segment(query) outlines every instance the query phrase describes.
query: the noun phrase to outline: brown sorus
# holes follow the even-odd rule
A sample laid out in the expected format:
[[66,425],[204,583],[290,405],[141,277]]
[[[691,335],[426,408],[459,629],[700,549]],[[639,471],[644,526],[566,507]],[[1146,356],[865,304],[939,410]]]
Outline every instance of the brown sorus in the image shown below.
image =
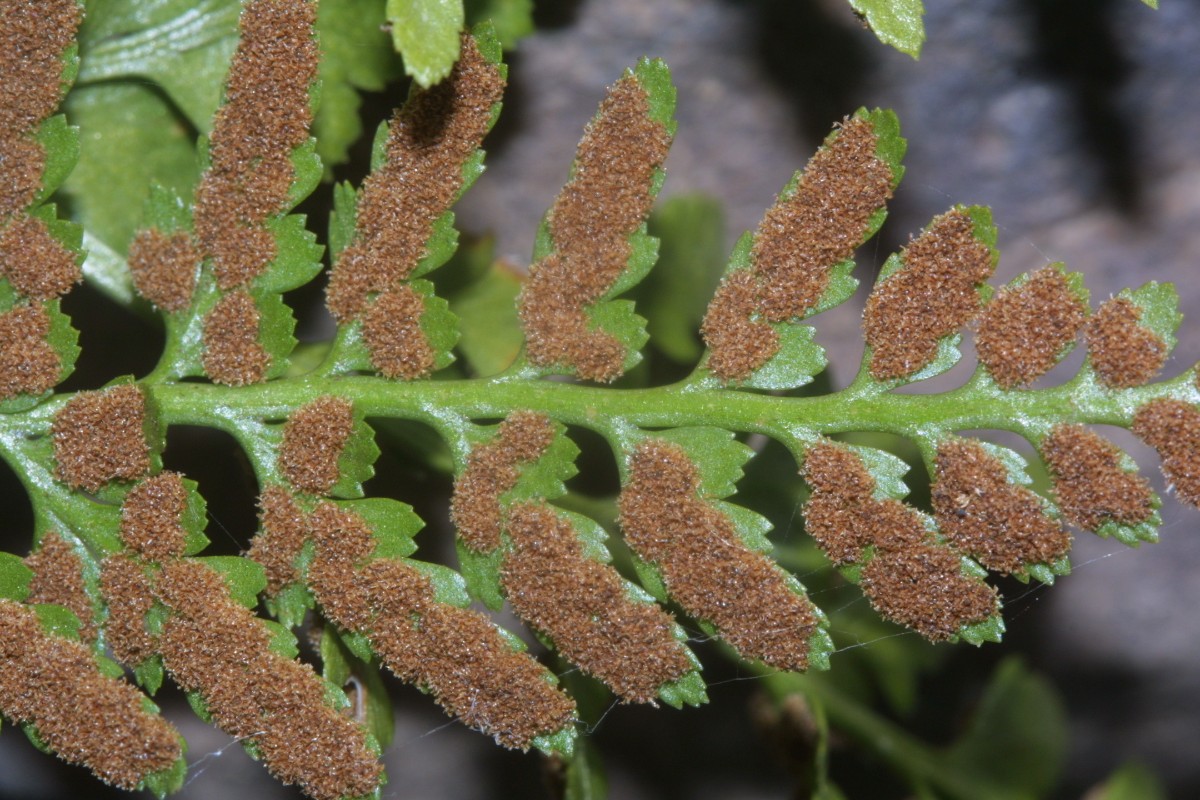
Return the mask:
[[475,552],[491,551],[500,546],[502,516],[500,497],[515,486],[519,477],[519,465],[533,461],[540,457],[551,444],[555,435],[554,427],[546,416],[530,412],[517,411],[503,422],[493,441],[473,447],[463,471],[455,482],[450,511],[451,519],[465,545]]
[[651,117],[648,96],[638,79],[629,74],[611,87],[578,147],[572,176],[556,199],[546,219],[555,251],[532,266],[529,279],[518,302],[529,358],[534,364],[566,366],[583,378],[607,382],[621,375],[626,354],[620,342],[602,330],[590,329],[585,309],[600,300],[627,268],[632,249],[629,239],[638,229],[653,204],[652,183],[670,148],[671,136],[666,126]]
[[186,231],[176,231],[168,234],[152,228],[138,233],[130,245],[128,263],[134,285],[140,294],[161,309],[170,312],[177,312],[187,308],[190,303],[202,257],[192,236]]
[[1005,389],[1028,385],[1051,369],[1067,346],[1071,344],[1086,321],[1086,306],[1071,289],[1065,276],[1051,265],[1033,273],[1022,285],[1003,289],[985,308],[980,318],[976,340],[978,356],[996,382]]
[[631,458],[629,479],[619,499],[619,520],[627,542],[639,557],[657,566],[669,593],[689,615],[715,625],[721,636],[743,656],[781,669],[804,670],[808,663],[809,639],[817,632],[817,615],[808,599],[795,592],[771,559],[744,546],[731,520],[699,496],[700,476],[695,465],[679,445],[649,438],[637,447]]
[[866,342],[871,347],[870,374],[878,381],[909,377],[930,364],[937,354],[939,340],[953,333],[974,318],[981,306],[977,287],[991,275],[994,261],[991,250],[975,237],[973,220],[964,210],[955,209],[936,218],[930,226],[901,253],[903,267],[876,286],[866,304],[863,321]]
[[546,671],[527,655],[512,650],[485,615],[437,602],[430,579],[398,559],[369,559],[373,546],[370,530],[360,517],[324,502],[315,509],[309,520],[317,549],[309,573],[309,583],[326,616],[338,625],[367,635],[380,658],[397,677],[427,689],[444,708],[470,726],[493,736],[503,746],[527,749],[536,737],[558,732],[574,721],[573,701],[548,682]]
[[4,275],[20,294],[38,300],[52,299],[68,292],[82,277],[77,254],[68,249],[55,238],[44,221],[35,217],[19,214],[0,230],[0,264]]
[[860,585],[874,608],[885,617],[911,628],[933,642],[954,637],[965,626],[986,620],[998,611],[997,593],[980,581],[963,576],[959,556],[945,546],[939,546],[915,510],[894,499],[875,499],[875,482],[860,457],[844,447],[822,442],[810,449],[805,458],[803,473],[814,490],[804,508],[806,529],[837,566],[864,562]]
[[1006,466],[977,442],[963,439],[944,441],[937,449],[935,482],[931,488],[933,508],[941,530],[957,549],[976,558],[987,569],[1004,573],[1019,572],[1032,565],[1053,563],[1068,555],[1072,538],[1061,524],[1048,516],[1041,500],[1035,493],[1010,481]]
[[277,463],[288,480],[297,489],[314,494],[327,494],[340,479],[339,460],[353,430],[353,406],[350,401],[332,396],[322,396],[293,412],[285,425]]
[[151,561],[159,562],[184,555],[187,533],[182,524],[188,501],[188,492],[179,473],[167,471],[146,479],[132,488],[122,504],[120,531],[123,544],[130,550]]
[[154,604],[153,590],[145,567],[128,555],[118,553],[107,557],[101,562],[100,590],[108,611],[108,617],[105,626],[106,641],[116,659],[127,666],[137,666],[157,652],[157,643],[146,628],[146,616]]
[[1121,451],[1108,440],[1080,425],[1060,424],[1042,441],[1040,449],[1053,478],[1055,494],[1064,517],[1072,524],[1089,531],[1095,531],[1110,520],[1123,525],[1132,525],[1148,520],[1154,511],[1153,494],[1146,479],[1121,467]]
[[583,671],[603,681],[624,701],[654,703],[660,687],[685,675],[692,667],[686,649],[674,637],[672,618],[653,603],[632,600],[622,579],[612,566],[586,558],[573,526],[544,505],[523,502],[509,510],[506,528],[513,546],[504,557],[500,580],[515,614],[551,639],[559,653]]
[[1167,345],[1156,333],[1139,323],[1142,315],[1142,309],[1128,298],[1116,297],[1104,303],[1087,323],[1084,333],[1091,365],[1102,383],[1111,388],[1125,388],[1142,385],[1150,381],[1161,369],[1167,357]]
[[1163,398],[1146,403],[1139,408],[1133,419],[1133,432],[1159,452],[1163,472],[1181,500],[1195,506],[1200,506],[1200,413],[1195,406],[1180,400]]
[[402,285],[382,293],[371,303],[363,321],[362,338],[368,349],[372,365],[387,378],[410,380],[426,376],[436,367],[435,354],[420,324],[425,308],[424,297],[409,285]]
[[744,379],[774,356],[780,348],[779,334],[769,323],[755,317],[758,311],[758,282],[751,270],[742,270],[729,275],[722,281],[708,307],[701,328],[701,333],[710,351],[707,367],[722,381]]
[[246,4],[240,19],[240,41],[231,63],[223,107],[218,110],[210,140],[211,163],[196,192],[195,231],[205,253],[212,256],[217,284],[223,291],[246,284],[263,272],[276,255],[275,239],[265,225],[270,218],[287,210],[294,171],[291,159],[294,150],[307,141],[312,118],[309,90],[316,78],[319,53],[313,34],[316,4],[302,0],[252,0]]
[[3,0],[0,4],[0,220],[33,204],[40,187],[45,154],[32,135],[39,124],[54,112],[64,91],[63,73],[64,69],[63,55],[72,43],[83,16],[83,8],[73,0]]
[[52,427],[56,477],[72,487],[95,492],[111,480],[136,480],[150,469],[150,449],[145,436],[146,407],[143,393],[136,385],[123,385],[104,390],[79,393],[58,411]]
[[298,580],[295,563],[308,537],[307,523],[303,513],[288,491],[278,486],[266,486],[259,499],[260,519],[260,530],[254,537],[246,555],[263,567],[268,581],[267,592],[273,597],[286,586]]
[[50,317],[41,305],[17,307],[0,315],[0,400],[20,394],[41,394],[57,385],[61,371],[61,364],[58,354],[47,341],[51,325]]
[[48,532],[42,538],[39,548],[25,559],[25,564],[34,572],[26,602],[30,604],[43,603],[62,605],[73,612],[80,621],[80,636],[84,641],[91,642],[96,638],[95,612],[85,585],[82,560],[68,543],[56,533]]
[[867,235],[871,218],[891,198],[893,177],[890,167],[875,154],[878,140],[871,121],[853,118],[845,120],[832,138],[810,160],[793,192],[768,209],[755,234],[752,252],[754,271],[764,282],[761,290],[762,310],[768,320],[777,322],[804,316],[815,307],[824,293],[832,266],[849,258]]
[[385,291],[410,275],[425,255],[435,221],[447,212],[463,188],[463,167],[478,149],[491,124],[494,108],[500,101],[505,84],[501,68],[485,60],[471,37],[463,34],[460,58],[447,80],[427,89],[415,89],[390,123],[384,164],[365,179],[358,202],[354,237],[333,268],[327,296],[328,309],[339,322],[345,322],[363,312],[370,294]]
[[237,291],[224,296],[203,319],[203,367],[213,381],[232,386],[246,385],[263,381],[271,362],[271,357],[259,342],[260,313],[252,297],[244,291]]
[[126,682],[102,675],[89,648],[81,643],[45,632],[33,610],[0,598],[0,710],[6,719],[33,725],[41,739],[65,761],[88,766],[100,779],[122,789],[133,790],[150,774],[171,768],[182,755],[181,740],[168,722],[143,710],[144,695]]
[[325,702],[325,684],[309,665],[274,653],[270,648],[271,632],[247,609],[233,601],[222,576],[198,561],[176,560],[164,565],[155,584],[157,597],[172,613],[163,625],[158,644],[169,674],[186,691],[199,693],[214,721],[229,735],[253,742],[271,774],[284,783],[295,784],[315,800],[332,800],[371,794],[378,785],[382,769],[365,742],[363,730]]

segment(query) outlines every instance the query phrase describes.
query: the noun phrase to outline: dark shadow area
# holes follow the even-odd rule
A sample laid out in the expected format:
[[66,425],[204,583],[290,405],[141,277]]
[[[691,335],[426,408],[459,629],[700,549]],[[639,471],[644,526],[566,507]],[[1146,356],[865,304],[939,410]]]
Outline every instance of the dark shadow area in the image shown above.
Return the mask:
[[567,27],[574,23],[585,0],[534,0],[533,18],[535,26],[538,30],[555,29]]
[[199,491],[206,501],[209,522],[206,533],[211,542],[204,555],[240,555],[249,545],[257,526],[257,483],[251,466],[242,449],[231,435],[211,428],[192,426],[172,426],[168,429],[163,457],[164,469],[178,471],[189,479],[197,482]]
[[0,459],[0,500],[3,504],[4,514],[2,533],[0,533],[0,550],[23,557],[29,553],[32,547],[34,522],[32,507],[27,493],[23,485],[6,462]]
[[1111,0],[1024,0],[1030,18],[1034,70],[1066,89],[1073,102],[1072,117],[1079,143],[1098,169],[1105,199],[1124,214],[1137,215],[1144,190],[1138,168],[1136,121],[1120,107],[1119,92],[1131,73],[1132,66],[1122,49],[1116,18],[1116,3]]
[[86,282],[77,286],[62,299],[62,310],[71,318],[73,327],[79,331],[79,346],[81,350],[71,375],[56,388],[59,393],[99,388],[114,378],[125,375],[144,376],[154,368],[162,351],[164,338],[162,326],[121,307]]
[[821,142],[830,131],[832,124],[857,108],[872,62],[849,26],[830,15],[830,6],[818,3],[799,3],[792,0],[766,0],[751,4],[756,49],[770,79],[796,114],[803,134],[814,144]]

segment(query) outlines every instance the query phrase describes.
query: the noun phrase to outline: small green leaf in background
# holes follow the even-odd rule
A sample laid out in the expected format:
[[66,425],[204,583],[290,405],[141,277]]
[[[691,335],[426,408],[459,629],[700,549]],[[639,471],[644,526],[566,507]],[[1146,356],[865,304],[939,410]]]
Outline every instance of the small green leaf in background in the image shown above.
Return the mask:
[[562,796],[564,800],[604,800],[608,795],[608,782],[597,752],[585,736],[578,741],[573,755],[565,765],[565,790]]
[[849,0],[851,7],[861,15],[871,29],[881,41],[913,57],[918,59],[925,37],[923,22],[924,9],[922,0]]
[[1158,9],[1158,0],[1142,0],[1142,2],[1151,8]]
[[473,27],[478,22],[489,19],[494,27],[496,35],[504,49],[510,49],[515,46],[517,40],[532,33],[534,29],[533,12],[533,0],[465,0],[464,5],[468,27]]
[[318,141],[318,154],[327,169],[346,161],[349,147],[362,134],[359,91],[379,92],[403,74],[402,64],[382,26],[384,20],[378,0],[341,0],[319,4],[317,21],[322,58],[319,70],[321,85],[321,103],[314,121],[313,132]]
[[1131,762],[1123,765],[1111,775],[1103,785],[1094,788],[1086,795],[1091,800],[1164,800],[1168,797],[1159,779],[1148,767],[1136,762]]
[[501,260],[492,263],[481,277],[449,297],[451,311],[459,317],[461,333],[458,346],[473,372],[480,376],[494,375],[514,362],[524,340],[516,310],[516,299],[522,283],[522,275],[514,268]]
[[1056,692],[1046,679],[1029,671],[1018,658],[1008,658],[996,669],[967,731],[944,755],[945,765],[992,787],[998,797],[1042,797],[1053,787],[1066,752],[1068,739],[1065,710]]
[[390,24],[395,49],[403,56],[406,72],[421,86],[427,88],[447,77],[458,57],[460,44],[459,33],[464,28],[465,18],[462,0],[387,0],[386,17]]

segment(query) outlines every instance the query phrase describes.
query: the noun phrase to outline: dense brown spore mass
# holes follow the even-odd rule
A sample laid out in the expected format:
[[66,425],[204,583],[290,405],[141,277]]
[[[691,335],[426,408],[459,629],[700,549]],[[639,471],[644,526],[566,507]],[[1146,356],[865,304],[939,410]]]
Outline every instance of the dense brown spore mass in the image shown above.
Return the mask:
[[1091,364],[1103,384],[1111,388],[1125,388],[1142,385],[1150,381],[1161,369],[1166,359],[1168,350],[1165,342],[1149,328],[1139,324],[1142,314],[1141,308],[1128,299],[1118,297],[1105,302],[1088,322],[1084,334]]
[[812,156],[794,192],[767,211],[756,232],[752,252],[755,273],[764,281],[761,291],[762,309],[768,320],[778,322],[806,315],[819,301],[826,288],[831,267],[849,258],[867,235],[870,219],[892,195],[892,171],[876,154],[878,138],[870,121],[851,118],[843,122],[834,139]]
[[674,638],[672,618],[652,603],[632,601],[622,580],[611,566],[586,558],[573,526],[544,505],[525,503],[510,508],[506,527],[513,546],[504,559],[500,578],[507,597],[517,615],[548,636],[565,659],[607,684],[624,701],[653,703],[661,687],[685,675],[692,667],[685,648]]
[[332,396],[323,396],[296,410],[289,418],[285,426],[278,458],[279,466],[290,483],[299,490],[315,494],[327,494],[340,479],[339,461],[354,428],[353,406],[350,401]]
[[131,244],[128,260],[132,281],[140,294],[161,309],[170,312],[178,312],[188,307],[195,287],[202,256],[190,234],[184,230],[167,234],[155,229],[139,231]]
[[82,560],[70,545],[56,533],[50,532],[43,536],[39,548],[25,559],[25,563],[33,572],[26,603],[33,604],[44,603],[64,606],[74,613],[80,622],[80,636],[84,641],[91,642],[96,638],[95,611],[85,585]]
[[150,469],[150,450],[144,431],[146,416],[145,397],[136,385],[123,385],[109,389],[77,394],[56,415],[52,429],[57,478],[75,489],[81,488],[94,492],[110,481],[138,479]]
[[45,632],[33,611],[9,600],[0,600],[0,712],[10,721],[33,724],[42,740],[64,760],[89,767],[99,778],[122,789],[135,789],[147,775],[172,767],[182,754],[181,742],[169,722],[142,709],[143,694],[123,681],[110,678],[100,673],[90,649],[83,644]]
[[726,277],[721,283],[707,309],[700,333],[711,351],[707,366],[720,380],[727,381],[745,378],[775,355],[780,347],[779,334],[769,323],[755,318],[759,309],[758,282],[751,270],[742,270]]
[[308,526],[304,515],[288,491],[278,486],[267,486],[259,497],[260,521],[260,531],[256,534],[246,555],[264,568],[268,582],[267,593],[273,597],[288,585],[300,579],[295,563],[308,537]]
[[7,279],[20,294],[38,300],[52,299],[68,292],[82,277],[77,255],[57,240],[43,220],[26,215],[19,215],[0,230],[0,268]]
[[876,287],[867,301],[863,321],[866,342],[871,347],[870,374],[877,380],[888,380],[910,376],[930,364],[937,354],[939,340],[953,333],[974,318],[981,306],[977,286],[991,275],[993,267],[992,251],[975,237],[973,219],[963,210],[953,210],[936,218],[927,230],[908,245],[901,255],[904,266]]
[[940,528],[957,549],[976,558],[987,569],[1004,573],[1015,573],[1035,564],[1051,564],[1066,556],[1070,549],[1071,537],[1061,524],[1048,516],[1039,497],[1028,489],[1010,482],[1006,466],[977,442],[968,440],[952,440],[939,445],[937,452],[936,480],[931,489],[933,506]]
[[1200,506],[1200,410],[1185,401],[1163,398],[1144,404],[1137,412],[1133,421],[1133,432],[1159,452],[1163,472],[1181,500],[1195,506]]
[[385,665],[401,679],[426,688],[445,709],[465,723],[495,737],[503,746],[527,749],[537,736],[556,733],[572,723],[574,711],[572,700],[547,682],[545,670],[527,655],[512,650],[485,615],[437,602],[429,578],[397,559],[368,559],[373,547],[371,533],[362,519],[329,503],[321,503],[309,518],[316,549],[308,580],[326,616],[344,628],[366,634]]
[[316,4],[300,0],[249,0],[240,17],[241,38],[230,67],[224,104],[217,112],[210,140],[211,163],[196,192],[195,231],[205,253],[213,257],[217,284],[223,291],[244,285],[262,273],[276,256],[275,239],[266,226],[269,218],[287,210],[294,171],[291,159],[294,150],[307,141],[312,118],[309,91],[316,78],[319,53],[313,34]]
[[501,424],[495,439],[472,449],[465,468],[455,482],[450,512],[451,519],[465,545],[475,552],[493,551],[500,546],[502,513],[500,497],[515,486],[519,477],[519,465],[537,460],[550,446],[555,436],[554,426],[546,416],[532,412],[516,411]]
[[154,605],[153,589],[144,567],[129,556],[118,553],[107,557],[101,562],[100,591],[109,612],[105,628],[106,641],[116,659],[127,666],[137,666],[157,653],[157,641],[146,628],[146,616]]
[[1055,268],[1047,267],[1035,272],[1023,285],[1003,289],[985,308],[979,322],[976,346],[979,358],[999,385],[1006,389],[1028,385],[1053,368],[1062,352],[1074,339],[1086,320],[1086,306],[1072,291],[1065,277]]
[[249,294],[239,291],[224,296],[203,319],[203,365],[206,372],[215,382],[232,386],[241,386],[263,381],[271,362],[270,355],[259,342],[260,311]]
[[254,742],[271,774],[284,783],[295,784],[315,800],[332,800],[369,794],[378,786],[381,767],[367,746],[362,729],[325,702],[325,685],[310,666],[270,651],[271,634],[253,614],[232,599],[222,576],[198,561],[176,560],[164,566],[155,584],[158,598],[173,612],[162,627],[159,645],[168,672],[184,690],[199,692],[215,722],[228,734]]
[[31,205],[40,189],[45,156],[41,146],[33,138],[36,127],[56,110],[63,92],[63,55],[72,43],[83,16],[83,8],[72,0],[0,0],[0,220]]
[[157,562],[184,555],[187,533],[181,524],[187,508],[188,492],[179,473],[167,471],[146,479],[131,489],[122,505],[120,533],[124,546],[148,560]]
[[1053,476],[1055,493],[1059,506],[1068,522],[1086,530],[1095,531],[1110,520],[1125,525],[1132,525],[1148,520],[1154,512],[1153,494],[1147,481],[1135,472],[1126,471],[1121,465],[1121,451],[1109,441],[1080,425],[1059,424],[1041,444],[1041,453]]
[[410,275],[425,255],[435,221],[448,210],[462,189],[464,164],[474,155],[490,126],[495,105],[500,102],[505,84],[500,68],[485,59],[470,36],[463,36],[459,60],[448,78],[432,88],[415,90],[390,123],[385,164],[366,178],[359,197],[354,238],[334,265],[326,301],[332,316],[343,323],[363,312],[370,294],[385,291]]
[[809,450],[804,463],[804,476],[814,490],[804,508],[806,528],[834,563],[839,566],[865,562],[859,583],[874,608],[885,617],[911,628],[932,641],[943,641],[959,633],[963,627],[984,621],[998,612],[998,599],[995,591],[980,581],[963,576],[959,556],[946,547],[938,545],[915,510],[894,499],[875,499],[875,482],[860,457],[844,447],[820,443]]
[[51,328],[50,317],[41,306],[19,306],[0,315],[0,400],[20,394],[41,394],[57,385],[61,371],[61,363],[58,355],[46,340]]
[[363,321],[362,336],[369,352],[372,365],[387,378],[409,380],[427,376],[436,366],[435,353],[420,324],[425,308],[424,297],[410,286],[402,285],[382,293],[371,303]]
[[803,670],[808,666],[809,640],[817,631],[817,616],[809,600],[795,592],[769,558],[744,546],[731,520],[699,496],[700,478],[697,468],[679,446],[651,438],[638,446],[630,461],[630,478],[619,499],[619,520],[627,541],[639,557],[658,566],[669,594],[691,615],[716,625],[722,637],[745,657],[782,669]]
[[518,301],[520,317],[526,335],[528,356],[534,364],[568,366],[585,379],[608,382],[621,375],[626,354],[620,342],[602,330],[590,329],[586,309],[601,299],[627,268],[632,249],[629,238],[639,229],[653,202],[652,179],[665,160],[672,139],[666,126],[651,117],[648,95],[636,77],[626,76],[612,86],[580,143],[572,176],[556,199],[546,219],[556,251],[532,266],[529,279]]

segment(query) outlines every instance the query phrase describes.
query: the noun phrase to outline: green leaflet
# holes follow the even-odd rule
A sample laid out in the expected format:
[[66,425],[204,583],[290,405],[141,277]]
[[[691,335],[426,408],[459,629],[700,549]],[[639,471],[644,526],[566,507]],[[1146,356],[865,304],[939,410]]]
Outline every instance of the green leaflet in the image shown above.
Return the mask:
[[458,57],[459,51],[459,32],[464,28],[465,20],[462,0],[387,0],[386,17],[390,25],[395,48],[404,58],[406,72],[422,87],[429,87],[448,75]]
[[922,18],[924,14],[924,6],[922,0],[849,0],[851,6],[867,23],[881,41],[915,58],[919,57],[925,38],[925,33]]

